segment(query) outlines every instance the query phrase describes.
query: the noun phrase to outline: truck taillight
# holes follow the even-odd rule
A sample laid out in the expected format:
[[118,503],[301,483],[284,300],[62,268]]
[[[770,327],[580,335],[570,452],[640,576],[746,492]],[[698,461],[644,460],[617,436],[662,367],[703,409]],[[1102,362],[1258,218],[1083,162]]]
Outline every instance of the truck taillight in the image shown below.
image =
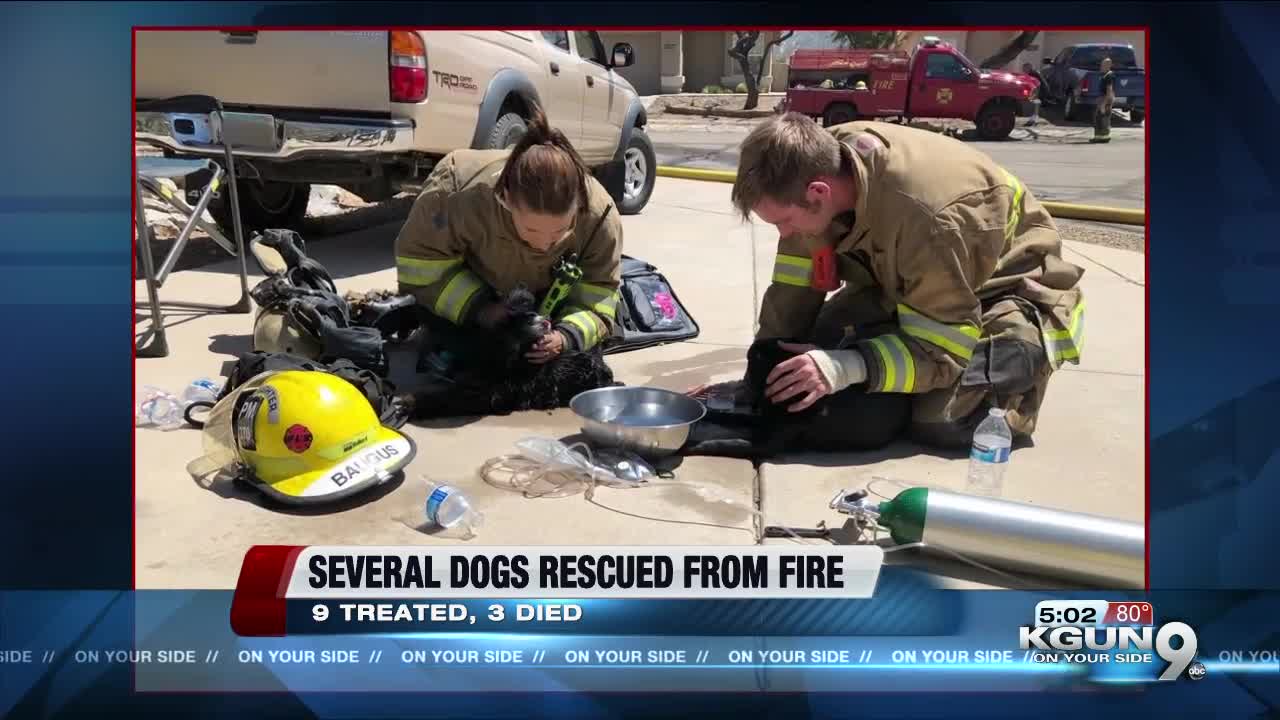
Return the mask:
[[422,38],[414,31],[392,31],[389,35],[389,78],[391,102],[406,103],[415,103],[423,101],[427,95],[427,59],[425,47]]
[[1087,77],[1082,79],[1080,89],[1081,93],[1087,93],[1088,91],[1089,80]]

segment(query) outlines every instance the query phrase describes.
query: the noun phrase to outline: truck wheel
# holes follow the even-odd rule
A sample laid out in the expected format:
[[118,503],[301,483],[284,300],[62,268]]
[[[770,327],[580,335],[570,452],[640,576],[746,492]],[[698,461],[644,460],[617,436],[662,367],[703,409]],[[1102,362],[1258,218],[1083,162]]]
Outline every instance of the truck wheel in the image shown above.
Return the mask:
[[979,113],[976,119],[977,129],[979,137],[984,140],[1002,140],[1007,138],[1013,129],[1016,122],[1016,113],[1006,105],[993,104],[986,107]]
[[623,168],[624,172],[622,196],[618,203],[620,214],[631,215],[639,213],[650,199],[656,181],[656,154],[651,141],[641,127],[632,128],[630,139],[623,155]]
[[486,146],[490,149],[505,149],[516,145],[527,131],[527,125],[521,116],[513,112],[508,112],[499,118],[492,129]]
[[[300,230],[308,206],[311,187],[310,183],[294,183],[279,181],[263,181],[255,179],[240,179],[237,183],[242,226],[247,236],[252,231],[273,228]],[[220,197],[209,205],[209,212],[230,239],[234,240],[230,192],[222,189]]]
[[858,117],[857,110],[853,105],[846,103],[837,103],[829,106],[826,110],[823,117],[825,126],[829,127],[855,121]]
[[1145,109],[1132,109],[1130,112],[1130,122],[1133,124],[1142,124],[1145,119]]

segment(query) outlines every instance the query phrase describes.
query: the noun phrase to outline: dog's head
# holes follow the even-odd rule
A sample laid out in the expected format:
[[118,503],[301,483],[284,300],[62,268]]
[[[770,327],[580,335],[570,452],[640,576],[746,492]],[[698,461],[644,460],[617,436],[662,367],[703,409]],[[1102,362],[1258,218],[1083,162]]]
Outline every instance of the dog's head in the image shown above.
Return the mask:
[[504,300],[509,316],[503,332],[509,345],[517,356],[522,356],[526,352],[551,329],[551,322],[537,311],[535,295],[523,286],[518,286],[508,293]]
[[765,395],[768,376],[776,366],[799,354],[782,348],[780,343],[797,343],[801,341],[784,339],[763,339],[753,342],[747,353],[748,366],[745,379],[752,407],[759,411],[767,413],[778,407],[769,401]]

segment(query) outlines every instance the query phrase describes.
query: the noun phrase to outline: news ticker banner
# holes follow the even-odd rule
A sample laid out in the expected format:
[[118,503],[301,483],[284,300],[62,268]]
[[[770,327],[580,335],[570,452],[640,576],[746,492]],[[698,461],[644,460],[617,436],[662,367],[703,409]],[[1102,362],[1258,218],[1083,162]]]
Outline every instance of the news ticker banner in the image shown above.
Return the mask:
[[[1274,595],[1250,603],[1237,596],[1193,603],[1183,595],[947,591],[925,573],[883,567],[881,550],[846,546],[798,545],[743,548],[617,547],[446,548],[398,547],[256,547],[247,553],[236,591],[228,592],[144,592],[116,596],[102,608],[83,609],[90,595],[62,601],[5,601],[0,607],[0,657],[6,689],[28,687],[53,672],[56,687],[73,688],[124,668],[136,692],[215,691],[359,692],[736,691],[1034,691],[1125,686],[1147,688],[1207,687],[1226,679],[1280,678],[1280,662],[1260,631],[1280,608]],[[1216,627],[1203,621],[1220,608],[1232,621]]]
[[[1257,692],[1259,681],[1276,688],[1280,673],[1273,619],[1280,610],[1280,595],[1069,593],[939,590],[916,572],[884,568],[872,599],[826,600],[503,599],[496,603],[580,605],[584,617],[600,609],[611,616],[615,632],[569,634],[532,631],[405,633],[244,637],[230,629],[231,592],[46,593],[0,595],[0,694],[40,687],[55,695],[105,683],[103,677],[124,677],[122,692],[402,692],[691,691],[972,691],[1135,690],[1154,693]],[[656,614],[682,614],[692,602],[704,602],[726,614],[743,613],[759,632],[730,635],[627,634]],[[815,617],[838,626],[842,603],[861,606],[858,633],[777,635],[777,628]]]
[[[911,606],[902,588],[877,588],[884,557],[878,546],[807,545],[754,547],[474,547],[405,547],[257,546],[247,552],[229,618],[236,634],[255,638],[312,635],[388,637],[396,646],[368,650],[370,662],[380,663],[388,651],[403,665],[462,675],[493,667],[532,671],[534,685],[552,678],[573,687],[614,688],[607,671],[625,667],[655,673],[653,689],[718,688],[724,679],[683,677],[680,670],[749,676],[771,670],[784,685],[807,673],[860,669],[873,675],[913,669],[941,673],[989,673],[1006,686],[1028,689],[1088,678],[1095,682],[1197,681],[1206,674],[1194,628],[1178,620],[1158,623],[1150,601],[1090,598],[1039,602],[1017,627],[1017,641],[972,646],[967,640],[945,639],[946,613],[900,611]],[[276,653],[283,662],[359,664],[361,653],[353,649],[345,653]],[[918,689],[953,689],[955,680],[930,679]],[[440,644],[430,648],[410,647],[405,642],[429,638]],[[896,609],[902,618],[882,619]]]
[[[599,600],[692,600],[685,613],[672,614],[657,603],[628,634],[742,634],[758,632],[747,613],[724,614],[713,600],[865,600],[873,597],[884,555],[877,546],[797,545],[793,546],[707,547],[635,546],[443,547],[254,546],[246,553],[232,606],[231,626],[244,636],[371,633],[512,632],[619,634],[619,620]],[[831,628],[784,627],[783,632],[815,634]],[[570,598],[583,603],[556,602]]]

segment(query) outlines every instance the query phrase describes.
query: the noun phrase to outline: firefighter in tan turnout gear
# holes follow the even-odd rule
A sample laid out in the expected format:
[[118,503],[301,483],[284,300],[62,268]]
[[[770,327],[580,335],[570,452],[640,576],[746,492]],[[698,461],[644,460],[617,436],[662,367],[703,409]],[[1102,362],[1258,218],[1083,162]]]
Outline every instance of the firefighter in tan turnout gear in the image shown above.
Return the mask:
[[[542,301],[553,286],[560,299],[550,314],[554,326],[528,354],[529,361],[542,364],[565,352],[596,349],[613,331],[620,278],[622,228],[617,209],[604,187],[593,177],[563,134],[550,129],[543,114],[535,112],[524,138],[511,150],[458,150],[445,157],[431,173],[395,243],[399,292],[412,294],[429,314],[454,326],[493,329],[508,317],[502,296],[523,284]],[[565,262],[572,262],[573,274],[557,285],[557,268],[564,272]]]
[[763,300],[758,338],[809,338],[815,344],[794,348],[805,352],[779,365],[768,379],[767,397],[799,411],[831,392],[906,393],[912,404],[910,435],[922,443],[956,447],[970,444],[973,430],[991,407],[1002,407],[1015,437],[1032,435],[1051,374],[1064,363],[1078,363],[1082,347],[1085,302],[1078,282],[1084,270],[1061,259],[1061,241],[1052,218],[1021,182],[984,154],[959,141],[934,133],[881,122],[853,122],[824,130],[804,115],[788,114],[767,120],[744,141],[732,200],[744,217],[752,213],[778,228],[781,237],[771,283]]

